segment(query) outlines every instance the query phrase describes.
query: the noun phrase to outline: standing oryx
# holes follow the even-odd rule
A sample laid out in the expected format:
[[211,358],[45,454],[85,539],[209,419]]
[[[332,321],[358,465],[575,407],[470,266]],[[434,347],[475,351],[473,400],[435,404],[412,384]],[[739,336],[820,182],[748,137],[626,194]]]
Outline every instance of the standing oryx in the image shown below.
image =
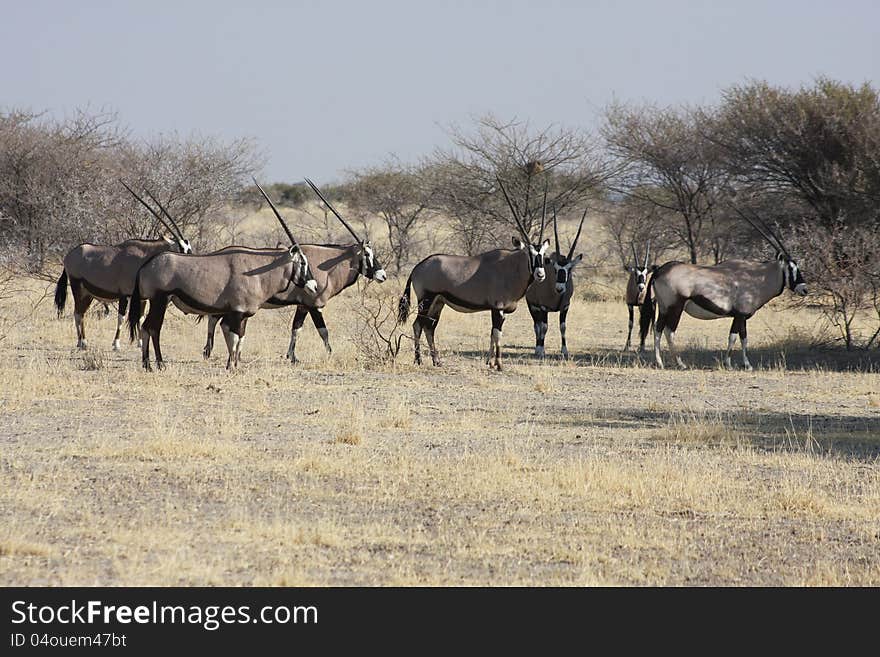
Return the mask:
[[413,324],[415,355],[415,364],[421,364],[420,337],[424,329],[434,366],[440,366],[440,360],[434,341],[434,332],[444,305],[448,305],[460,312],[492,311],[492,327],[489,360],[494,356],[494,368],[501,370],[501,339],[504,316],[513,312],[533,281],[541,282],[545,279],[544,256],[550,240],[542,240],[544,225],[543,217],[538,243],[531,243],[518,214],[503,185],[499,179],[499,185],[512,212],[524,242],[513,237],[514,250],[499,249],[472,256],[438,254],[427,257],[413,268],[399,303],[398,321],[402,322],[408,317],[410,306],[410,290],[414,287],[418,303],[418,314]]
[[542,281],[529,286],[526,295],[526,299],[530,313],[533,319],[536,339],[535,357],[544,358],[544,341],[548,328],[548,312],[559,312],[559,321],[562,357],[569,358],[566,342],[566,319],[573,293],[573,269],[581,261],[583,254],[573,257],[587,211],[585,210],[567,256],[562,254],[559,241],[556,208],[553,212],[553,224],[556,250],[545,260],[545,264],[552,264],[556,274],[555,278],[547,277]]
[[634,265],[623,267],[629,274],[625,295],[625,301],[628,307],[628,335],[624,350],[629,351],[634,320],[634,308],[640,307],[640,336],[639,353],[644,352],[644,345],[646,336],[654,317],[653,306],[650,313],[645,312],[643,305],[648,287],[649,277],[656,267],[649,268],[650,240],[647,241],[644,263],[641,263],[636,252],[635,245],[631,243]]
[[87,349],[83,315],[95,298],[105,302],[118,301],[118,312],[117,327],[113,343],[114,351],[120,348],[120,330],[125,317],[127,302],[132,293],[137,272],[146,261],[160,253],[175,250],[185,255],[193,252],[190,244],[183,236],[177,224],[169,217],[174,229],[124,182],[120,181],[132,195],[152,213],[174,238],[150,240],[131,239],[114,246],[96,245],[87,243],[79,245],[70,250],[63,260],[63,271],[57,282],[55,293],[55,305],[60,318],[66,305],[67,287],[69,281],[74,300],[74,319],[78,338],[77,345],[79,349]]
[[[307,258],[317,283],[317,292],[313,295],[304,294],[299,288],[291,287],[267,300],[261,307],[272,309],[293,305],[297,306],[291,329],[291,336],[287,356],[292,363],[296,363],[295,349],[298,335],[304,323],[306,315],[310,315],[314,324],[322,338],[327,352],[332,352],[329,340],[329,334],[321,311],[331,299],[354,283],[360,275],[380,283],[385,281],[387,276],[381,264],[376,260],[373,249],[369,242],[361,239],[350,225],[333,207],[311,180],[305,180],[352,235],[357,243],[350,245],[322,245],[304,244],[300,247]],[[207,341],[204,350],[204,357],[208,358],[212,352],[214,332],[219,316],[211,316],[209,320]]]
[[807,288],[799,268],[775,233],[765,225],[766,232],[753,222],[748,220],[777,251],[776,259],[765,262],[730,260],[711,267],[675,262],[668,262],[656,270],[649,285],[644,304],[645,309],[653,312],[651,295],[653,290],[658,308],[654,337],[655,360],[658,367],[663,367],[660,351],[661,334],[665,332],[670,350],[681,368],[686,367],[675,351],[674,336],[683,311],[698,319],[733,318],[724,360],[726,366],[731,367],[730,356],[738,333],[741,342],[744,369],[752,370],[747,355],[747,338],[746,323],[763,305],[783,292],[786,286],[798,295],[806,296]]
[[[149,342],[152,338],[156,354],[157,367],[164,368],[160,345],[160,334],[169,299],[186,314],[215,315],[222,317],[221,324],[226,340],[228,352],[227,369],[237,366],[247,321],[269,299],[284,292],[292,285],[304,288],[314,295],[317,284],[311,272],[308,260],[270,199],[270,204],[291,242],[290,249],[259,249],[231,247],[222,251],[200,256],[183,256],[171,253],[158,254],[142,266],[136,277],[128,317],[130,336],[133,342],[137,335],[142,299],[151,301],[149,312],[140,330],[142,341],[142,361],[145,369],[150,371]],[[267,200],[269,196],[256,184]]]

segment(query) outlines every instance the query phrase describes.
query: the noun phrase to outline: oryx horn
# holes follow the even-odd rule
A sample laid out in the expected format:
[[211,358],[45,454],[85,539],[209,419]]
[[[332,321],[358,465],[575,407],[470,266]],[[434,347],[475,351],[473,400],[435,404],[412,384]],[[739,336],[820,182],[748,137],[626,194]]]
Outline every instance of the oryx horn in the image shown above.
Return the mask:
[[178,235],[179,239],[183,240],[184,238],[182,232],[171,215],[167,211],[164,207],[158,200],[150,191],[151,190],[145,188],[146,193],[157,205],[165,216],[169,219],[176,230]]
[[786,250],[781,243],[767,227],[763,228],[735,206],[731,204],[731,207],[757,231],[774,249],[777,249],[788,255]]
[[555,248],[557,254],[561,255],[560,243],[559,241],[557,221],[557,213],[555,203],[553,206],[553,222],[555,242]]
[[645,259],[643,269],[647,269],[649,260],[650,246],[650,240],[647,241]]
[[578,229],[574,239],[571,245],[567,260],[571,260],[575,250],[582,228],[586,215],[588,211],[588,208],[585,208],[584,212],[580,221]]
[[635,249],[634,242],[631,242],[631,248],[634,260],[635,267],[638,268],[639,263],[639,259],[637,255],[637,253]]
[[293,236],[287,225],[280,214],[280,213],[268,195],[265,191],[254,178],[251,178],[263,196],[267,201],[278,219],[290,240],[293,246],[299,247],[298,243]]
[[324,196],[314,183],[306,177],[305,180],[311,188],[323,202],[326,205],[348,230],[359,244],[363,244],[363,241],[349,224]]
[[513,204],[500,178],[496,177],[496,179],[503,194],[513,215],[522,237],[529,243],[530,239],[523,226],[518,213]]
[[[154,209],[150,206],[136,193],[133,190],[124,180],[119,179],[119,182],[143,205],[173,236],[175,232]],[[182,239],[179,236],[178,239]]]

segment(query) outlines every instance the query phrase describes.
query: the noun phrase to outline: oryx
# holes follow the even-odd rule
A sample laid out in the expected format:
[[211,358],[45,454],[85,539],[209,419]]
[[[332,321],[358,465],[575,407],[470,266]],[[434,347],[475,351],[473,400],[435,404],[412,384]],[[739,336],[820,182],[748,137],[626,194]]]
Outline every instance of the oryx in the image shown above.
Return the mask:
[[74,302],[74,318],[77,334],[77,348],[87,349],[84,321],[85,313],[94,298],[106,302],[118,301],[118,313],[116,333],[113,342],[113,350],[119,350],[121,326],[125,318],[126,307],[133,290],[136,273],[145,262],[159,253],[171,251],[187,254],[193,252],[190,243],[183,236],[178,226],[169,215],[173,228],[123,181],[120,181],[132,195],[152,213],[173,237],[153,240],[130,239],[114,246],[83,243],[69,250],[63,261],[63,270],[57,282],[55,293],[55,305],[60,318],[66,305],[67,287],[69,280]]
[[145,369],[150,371],[149,340],[153,341],[157,365],[160,369],[164,367],[160,346],[160,334],[169,299],[186,314],[220,316],[228,351],[227,370],[238,365],[247,322],[269,298],[284,293],[292,284],[314,294],[317,286],[307,259],[277,209],[261,187],[257,184],[285,231],[291,243],[290,249],[256,249],[244,247],[231,247],[219,252],[198,256],[184,256],[172,253],[161,253],[143,265],[136,276],[128,317],[130,336],[133,342],[137,335],[142,300],[150,300],[150,310],[140,330],[142,342],[142,362]]
[[434,341],[434,332],[443,308],[446,304],[460,312],[490,311],[493,319],[488,363],[494,354],[494,366],[501,371],[501,344],[502,328],[505,315],[513,313],[533,281],[541,282],[545,279],[544,256],[550,240],[542,240],[544,225],[543,217],[538,242],[532,243],[503,184],[498,180],[499,185],[512,212],[523,241],[513,237],[514,250],[498,249],[472,256],[438,254],[427,257],[413,268],[399,302],[398,322],[403,322],[408,317],[410,306],[410,291],[414,287],[418,303],[418,315],[413,323],[415,363],[421,364],[420,347],[421,332],[425,332],[434,366],[440,366],[440,360]]
[[807,288],[800,270],[778,237],[769,227],[765,226],[766,232],[749,219],[752,225],[777,251],[776,259],[765,262],[731,260],[712,266],[702,266],[670,261],[657,269],[650,282],[644,304],[647,312],[651,307],[653,290],[658,311],[654,332],[654,350],[657,367],[663,367],[660,351],[661,334],[665,332],[669,348],[681,368],[686,367],[675,351],[674,336],[683,311],[698,319],[733,318],[724,362],[727,367],[731,366],[730,356],[738,334],[741,342],[744,369],[752,370],[747,355],[747,336],[746,323],[763,305],[783,292],[786,286],[801,297],[807,295]]
[[568,358],[566,339],[566,320],[573,292],[573,269],[582,259],[583,253],[573,258],[574,253],[587,212],[586,208],[567,256],[562,254],[559,241],[556,209],[553,208],[553,224],[556,251],[544,260],[545,265],[552,265],[555,271],[555,277],[546,276],[543,281],[532,284],[527,290],[526,299],[530,313],[533,319],[536,340],[535,357],[544,358],[544,342],[548,327],[548,312],[559,312],[559,321],[562,357]]
[[650,313],[646,312],[643,306],[648,287],[649,279],[656,267],[649,267],[650,249],[650,240],[648,240],[646,248],[644,262],[640,261],[633,243],[631,244],[634,265],[623,267],[629,274],[625,295],[625,301],[628,307],[628,337],[623,351],[629,350],[631,343],[631,337],[634,321],[634,310],[637,306],[640,310],[640,336],[639,353],[644,352],[644,345],[647,334],[654,317],[653,306]]
[[[332,298],[356,282],[359,275],[380,283],[388,279],[383,266],[377,261],[371,243],[360,238],[352,227],[333,207],[311,180],[305,180],[352,235],[357,243],[350,245],[327,244],[323,245],[301,244],[301,250],[306,255],[317,284],[317,292],[313,295],[305,294],[297,287],[290,287],[285,291],[268,299],[261,307],[272,309],[297,305],[291,328],[291,335],[287,356],[293,364],[297,362],[295,351],[298,334],[302,329],[306,315],[310,316],[323,341],[328,354],[332,352],[329,340],[329,332],[323,318],[323,309]],[[218,316],[211,316],[209,320],[207,341],[203,353],[206,359],[211,355],[213,339]]]

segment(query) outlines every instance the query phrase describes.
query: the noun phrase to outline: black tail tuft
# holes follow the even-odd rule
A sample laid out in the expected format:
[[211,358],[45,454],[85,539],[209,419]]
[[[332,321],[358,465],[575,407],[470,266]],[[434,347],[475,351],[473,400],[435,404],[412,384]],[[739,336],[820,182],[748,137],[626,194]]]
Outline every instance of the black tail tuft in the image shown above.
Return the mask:
[[136,276],[134,289],[129,302],[128,317],[129,335],[131,343],[137,339],[139,331],[139,322],[141,314],[141,298],[139,286],[139,272]]
[[407,281],[404,291],[400,298],[398,306],[398,324],[405,322],[409,316],[411,302],[410,301],[412,274],[411,274]]
[[640,340],[643,345],[650,329],[654,325],[655,319],[655,304],[652,298],[652,290],[654,282],[654,277],[652,276],[648,283],[644,300],[640,307],[640,314],[639,318],[640,330]]
[[63,269],[61,274],[57,282],[54,299],[58,317],[61,318],[66,304],[68,280],[66,269]]

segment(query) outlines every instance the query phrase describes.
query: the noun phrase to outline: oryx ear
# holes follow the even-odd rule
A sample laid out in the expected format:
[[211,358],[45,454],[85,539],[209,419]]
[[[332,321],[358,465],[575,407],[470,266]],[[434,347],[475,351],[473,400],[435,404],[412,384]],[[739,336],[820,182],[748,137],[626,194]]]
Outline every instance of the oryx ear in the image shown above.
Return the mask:
[[571,262],[572,265],[575,265],[581,261],[583,257],[583,254],[578,254]]
[[635,270],[634,269],[633,267],[628,265],[624,265],[623,268],[625,272],[631,273]]
[[545,239],[541,245],[541,253],[545,253],[546,249],[550,247],[550,241],[549,239]]
[[162,239],[168,243],[168,244],[173,245],[177,244],[176,240],[171,238],[166,235],[162,235]]
[[289,247],[288,251],[289,255],[290,258],[294,258],[296,254],[300,252],[299,246],[298,245],[294,245],[290,247]]
[[777,250],[776,259],[780,261],[784,261],[788,259],[787,258],[783,252]]
[[280,241],[279,240],[276,244],[275,248],[278,249],[282,248],[284,247],[284,243]]
[[524,243],[519,239],[516,237],[512,237],[512,242],[515,249],[519,250],[523,250],[525,247]]
[[656,272],[659,268],[659,266],[655,264],[650,267],[650,271],[652,274]]

